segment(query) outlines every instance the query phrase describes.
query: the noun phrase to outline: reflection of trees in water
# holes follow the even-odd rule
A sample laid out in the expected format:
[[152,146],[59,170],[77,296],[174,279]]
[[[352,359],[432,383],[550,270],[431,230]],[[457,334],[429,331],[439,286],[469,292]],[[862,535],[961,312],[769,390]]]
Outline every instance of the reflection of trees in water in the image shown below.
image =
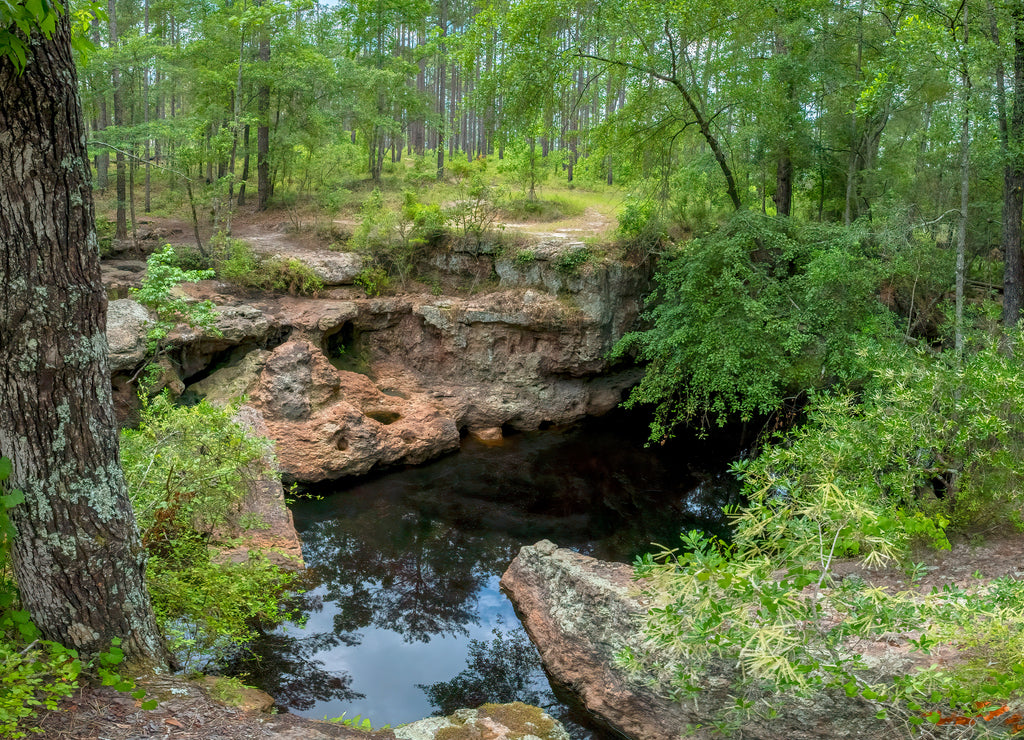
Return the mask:
[[396,631],[407,641],[429,641],[431,637],[446,634],[466,634],[466,625],[478,623],[475,611],[477,595],[492,575],[499,573],[512,558],[512,545],[503,538],[474,536],[418,513],[401,513],[383,502],[354,516],[316,523],[304,536],[307,562],[314,563],[326,600],[335,604],[334,626],[337,632],[353,632],[370,626]]
[[[245,676],[247,682],[257,686],[271,695],[279,706],[300,710],[309,710],[318,702],[335,700],[352,701],[364,698],[362,694],[351,689],[352,678],[348,673],[328,670],[323,661],[314,657],[319,653],[341,645],[355,645],[359,643],[359,635],[342,632],[325,632],[301,635],[275,632],[263,634],[224,668],[225,675]],[[300,611],[319,611],[323,606],[307,599]]]
[[494,637],[491,641],[470,640],[467,668],[450,680],[427,685],[417,684],[435,708],[435,715],[448,715],[463,707],[477,707],[485,703],[508,703],[519,701],[534,705],[541,705],[543,693],[550,699],[537,650],[522,631],[504,632],[497,628],[492,631]]
[[546,679],[538,652],[522,629],[503,630],[499,627],[491,631],[494,636],[490,641],[470,640],[466,668],[450,680],[427,685],[417,684],[435,709],[434,715],[446,716],[463,707],[478,707],[485,703],[508,703],[519,701],[540,707],[562,723],[572,740],[618,740],[618,737],[597,728],[577,700],[570,696],[556,695]]

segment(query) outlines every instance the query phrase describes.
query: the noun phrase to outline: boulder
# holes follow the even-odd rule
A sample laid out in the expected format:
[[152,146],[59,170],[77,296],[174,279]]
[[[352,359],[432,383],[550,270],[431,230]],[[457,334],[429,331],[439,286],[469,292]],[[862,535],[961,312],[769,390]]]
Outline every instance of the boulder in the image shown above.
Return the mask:
[[147,309],[136,301],[127,298],[110,301],[108,305],[107,322],[107,339],[109,347],[112,373],[133,370],[147,357],[146,336],[148,328],[153,322]]
[[485,704],[477,709],[461,709],[447,717],[431,717],[401,726],[392,731],[398,740],[569,740],[569,736],[563,726],[540,708],[519,702],[509,704]]
[[445,415],[423,395],[404,398],[383,394],[365,375],[337,370],[318,348],[306,341],[294,341],[278,346],[268,358],[250,402],[261,414],[269,436],[277,442],[277,455],[281,471],[292,479],[313,482],[366,473],[376,467],[400,464],[417,464],[459,448],[459,433],[453,419]]
[[[639,623],[646,610],[644,598],[629,566],[600,561],[544,541],[523,548],[500,580],[502,589],[509,595],[553,682],[570,691],[601,722],[631,740],[679,740],[680,736],[699,739],[719,737],[713,726],[732,705],[731,683],[737,676],[734,664],[710,667],[696,701],[672,701],[669,687],[661,677],[627,670],[616,665],[616,655],[627,647],[642,655]],[[890,736],[894,729],[875,717],[876,709],[867,702],[838,692],[791,700],[772,720],[745,719],[735,734],[748,740],[819,740],[825,738],[881,738]]]
[[141,287],[146,268],[145,262],[140,260],[102,260],[101,265],[102,280],[110,298],[130,296],[130,291]]
[[252,554],[259,553],[283,570],[296,571],[305,567],[302,555],[301,541],[295,529],[293,515],[286,505],[282,482],[274,476],[264,475],[253,481],[246,496],[232,514],[222,532],[222,536],[237,543],[231,547],[218,549],[212,558],[217,562],[246,563]]
[[234,708],[243,712],[265,713],[270,712],[274,705],[275,699],[262,690],[243,685],[239,681],[217,676],[204,676],[198,679],[199,684],[213,702],[222,706]]
[[312,253],[290,253],[282,256],[291,259],[295,259],[307,265],[325,286],[350,285],[354,283],[354,278],[363,270],[363,259],[361,255],[351,252],[321,252]]
[[218,406],[224,406],[238,402],[250,395],[257,387],[261,373],[271,353],[264,350],[254,350],[244,356],[238,364],[225,367],[215,371],[202,380],[189,386],[188,390]]
[[268,337],[272,328],[272,324],[266,315],[256,307],[244,305],[216,307],[216,326],[220,333],[219,339],[227,345],[240,345],[246,343],[263,343]]

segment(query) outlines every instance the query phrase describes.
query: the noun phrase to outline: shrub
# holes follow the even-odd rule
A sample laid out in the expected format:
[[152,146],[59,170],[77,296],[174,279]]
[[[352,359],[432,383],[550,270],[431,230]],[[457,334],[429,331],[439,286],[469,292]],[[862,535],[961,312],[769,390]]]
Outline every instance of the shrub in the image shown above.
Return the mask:
[[211,251],[213,256],[214,266],[219,279],[245,287],[254,287],[253,282],[260,267],[260,258],[247,243],[242,240],[218,235],[211,242]]
[[[948,718],[959,725],[978,715],[981,699],[998,706],[1024,700],[1024,672],[1019,635],[1024,633],[1024,583],[1007,577],[973,587],[894,592],[870,586],[858,578],[833,579],[834,558],[855,555],[868,566],[906,561],[914,545],[948,548],[947,529],[973,527],[988,520],[1021,523],[1024,435],[1019,431],[1024,393],[1021,362],[1000,353],[994,339],[960,366],[947,353],[936,356],[891,350],[867,357],[876,369],[859,405],[846,396],[827,395],[815,400],[807,426],[734,467],[743,479],[748,504],[731,512],[735,529],[730,545],[693,532],[683,536],[683,555],[668,551],[638,561],[637,575],[648,579],[654,604],[645,621],[646,653],[623,653],[622,663],[668,676],[681,696],[698,696],[707,664],[724,661],[742,668],[729,692],[737,698],[732,717],[751,719],[752,706],[767,712],[798,695],[834,688],[876,704],[880,720],[888,716],[911,725]],[[940,643],[958,645],[961,659],[887,678],[870,672],[852,640],[890,634],[910,634],[913,648],[925,653]]]
[[139,429],[124,429],[121,438],[122,460],[129,493],[145,544],[153,550],[172,545],[176,539],[190,532],[210,540],[245,493],[255,477],[270,470],[263,459],[270,452],[270,442],[252,435],[231,419],[229,412],[203,401],[192,407],[176,407],[167,396],[162,395],[144,403]]
[[385,269],[378,266],[374,267],[365,268],[356,275],[354,279],[355,284],[359,285],[364,288],[368,296],[374,297],[382,294],[390,285],[390,279]]
[[376,188],[361,209],[362,219],[350,242],[361,252],[370,258],[371,265],[359,284],[367,288],[371,295],[378,295],[390,281],[384,282],[374,277],[373,270],[379,268],[387,276],[395,276],[403,285],[407,282],[417,259],[442,242],[446,235],[447,215],[436,205],[419,203],[412,191],[404,192],[402,208],[397,212],[387,208],[380,190]]
[[147,260],[146,274],[140,288],[130,291],[137,301],[156,313],[157,321],[148,328],[147,335],[150,353],[155,356],[163,350],[163,343],[169,333],[180,323],[199,329],[216,333],[214,306],[211,301],[194,301],[172,294],[172,290],[184,282],[192,282],[212,278],[215,273],[211,270],[184,270],[177,266],[177,256],[171,245],[166,245],[162,250],[152,253]]
[[197,248],[185,245],[180,245],[174,248],[174,256],[173,265],[185,271],[199,271],[212,270],[214,266],[212,259]]
[[854,355],[854,337],[894,334],[894,317],[876,298],[884,272],[881,262],[871,256],[858,231],[815,225],[798,228],[789,222],[742,211],[725,227],[706,238],[695,240],[659,266],[657,289],[648,302],[649,329],[628,334],[616,345],[616,357],[632,351],[646,366],[645,376],[631,394],[626,406],[653,405],[652,441],[668,437],[679,423],[723,423],[732,414],[745,420],[780,409],[785,399],[841,380],[856,381],[865,373]]
[[247,288],[278,292],[286,292],[293,295],[318,295],[324,288],[323,283],[309,266],[297,259],[286,257],[264,257],[258,254],[243,240],[220,236],[212,242],[213,258],[217,275],[222,280]]
[[564,275],[569,276],[578,274],[581,267],[589,261],[590,261],[593,255],[588,248],[584,247],[565,251],[560,254],[554,261],[554,266],[557,271]]
[[222,543],[222,533],[255,476],[273,474],[268,462],[270,442],[255,436],[232,419],[229,411],[213,407],[204,400],[194,407],[175,407],[164,394],[145,404],[139,429],[122,431],[122,457],[126,481],[145,546],[150,555],[147,577],[156,615],[180,660],[195,669],[197,661],[216,662],[252,639],[259,624],[274,623],[282,618],[281,599],[294,578],[257,556],[242,564],[215,563],[209,546]]
[[260,283],[260,287],[277,292],[286,292],[292,295],[317,295],[323,291],[324,287],[322,280],[318,277],[311,267],[297,259],[273,257],[262,261],[258,277]]
[[533,250],[525,249],[517,252],[514,257],[514,261],[517,266],[527,266],[533,264],[537,259],[536,254]]
[[661,249],[667,241],[666,225],[654,200],[632,197],[627,199],[618,217],[619,224],[618,235],[629,252],[644,256]]
[[498,223],[499,209],[497,203],[503,194],[488,182],[481,173],[477,173],[471,179],[459,181],[456,202],[447,210],[446,215],[464,244],[478,248],[482,245],[484,236],[490,234],[493,230],[504,228]]
[[1024,368],[1019,361],[1000,352],[996,340],[985,340],[977,351],[965,357],[960,367],[949,350],[936,356],[889,345],[861,349],[862,360],[873,369],[873,377],[856,404],[849,395],[823,395],[811,404],[808,424],[781,443],[770,446],[744,470],[748,480],[794,492],[815,489],[829,482],[845,490],[864,492],[872,501],[913,514],[941,517],[959,527],[973,527],[997,522],[1021,525],[1024,483],[1024,405]]

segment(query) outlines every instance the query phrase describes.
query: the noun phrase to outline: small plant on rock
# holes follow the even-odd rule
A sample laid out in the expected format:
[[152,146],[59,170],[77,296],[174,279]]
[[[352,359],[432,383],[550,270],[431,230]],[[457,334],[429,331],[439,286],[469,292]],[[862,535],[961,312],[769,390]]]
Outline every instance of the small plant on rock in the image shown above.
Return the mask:
[[213,278],[214,270],[184,270],[177,266],[177,260],[174,249],[168,244],[163,249],[150,255],[147,261],[146,274],[141,287],[132,291],[133,297],[140,303],[155,312],[157,320],[147,331],[148,348],[152,356],[158,355],[165,347],[164,341],[177,324],[183,324],[206,331],[216,332],[214,306],[211,301],[193,301],[172,293],[182,282],[193,282]]

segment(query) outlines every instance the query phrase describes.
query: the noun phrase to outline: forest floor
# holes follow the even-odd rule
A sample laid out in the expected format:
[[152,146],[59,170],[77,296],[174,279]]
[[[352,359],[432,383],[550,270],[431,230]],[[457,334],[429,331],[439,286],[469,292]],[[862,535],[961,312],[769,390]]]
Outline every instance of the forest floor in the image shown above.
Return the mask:
[[[259,212],[253,202],[234,210],[229,218],[231,235],[249,242],[257,251],[265,253],[315,251],[328,249],[346,251],[345,243],[361,222],[360,199],[355,199],[345,207],[328,212],[311,203],[289,207],[275,206]],[[499,234],[521,234],[530,241],[607,242],[612,240],[618,224],[617,217],[624,198],[617,189],[596,190],[570,189],[563,187],[542,190],[537,206],[538,213],[509,213],[497,205],[493,230]],[[135,233],[147,252],[159,240],[182,245],[195,244],[194,231],[187,203],[180,194],[162,190],[154,195],[154,209],[152,213],[137,212],[136,230],[129,229],[129,244]],[[216,212],[207,201],[198,203],[199,234],[204,244],[228,226],[225,214]],[[436,201],[444,207],[451,207],[458,193],[449,186],[420,194],[425,202]],[[104,221],[113,222],[115,214],[112,192],[96,193],[96,211]],[[401,208],[400,192],[391,192],[385,195],[385,206],[396,212]],[[516,200],[521,208],[524,201]]]
[[234,700],[242,706],[229,706],[212,698],[210,690],[200,681],[193,681],[180,676],[158,676],[137,682],[147,691],[147,698],[156,698],[159,703],[155,710],[142,710],[140,701],[107,687],[85,687],[61,703],[59,710],[44,713],[39,724],[40,733],[31,736],[45,740],[138,740],[156,738],[187,740],[324,740],[332,738],[348,740],[395,740],[390,731],[369,732],[356,730],[340,724],[314,721],[289,714],[271,714],[243,701]]

